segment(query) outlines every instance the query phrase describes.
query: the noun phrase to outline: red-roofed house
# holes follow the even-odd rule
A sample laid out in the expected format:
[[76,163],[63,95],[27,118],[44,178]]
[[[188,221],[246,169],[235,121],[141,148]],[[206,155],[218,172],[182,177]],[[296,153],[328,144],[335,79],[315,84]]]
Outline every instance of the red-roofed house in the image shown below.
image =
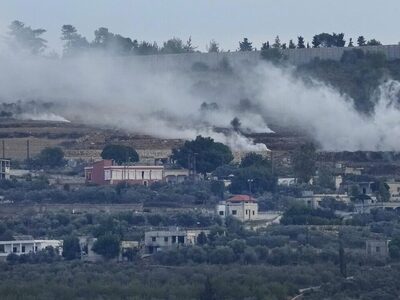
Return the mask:
[[235,195],[225,201],[221,201],[217,206],[217,212],[220,217],[224,218],[228,216],[232,216],[243,222],[245,221],[254,220],[258,218],[258,205],[255,199],[248,195]]

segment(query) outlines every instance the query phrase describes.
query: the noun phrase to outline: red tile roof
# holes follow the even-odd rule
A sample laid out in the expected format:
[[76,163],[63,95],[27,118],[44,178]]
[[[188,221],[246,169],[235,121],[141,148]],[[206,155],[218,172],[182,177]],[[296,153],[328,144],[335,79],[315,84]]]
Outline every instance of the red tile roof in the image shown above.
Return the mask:
[[256,200],[252,197],[249,195],[235,195],[233,196],[226,201],[230,202],[256,202]]

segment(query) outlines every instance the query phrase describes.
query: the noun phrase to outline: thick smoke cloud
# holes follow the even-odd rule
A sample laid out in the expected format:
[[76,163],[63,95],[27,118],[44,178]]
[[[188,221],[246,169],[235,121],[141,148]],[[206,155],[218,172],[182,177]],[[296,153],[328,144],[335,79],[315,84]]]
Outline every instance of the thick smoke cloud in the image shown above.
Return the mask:
[[265,149],[265,145],[256,145],[236,130],[220,130],[230,127],[233,119],[239,118],[241,132],[272,132],[268,127],[269,122],[292,126],[303,130],[326,150],[400,150],[400,142],[395,138],[399,130],[400,113],[393,100],[400,92],[400,82],[387,82],[376,92],[377,102],[374,115],[368,118],[355,111],[352,101],[331,88],[317,82],[310,85],[294,77],[290,69],[281,69],[266,63],[253,67],[234,66],[233,75],[220,72],[200,72],[151,68],[131,58],[115,58],[99,54],[82,55],[74,58],[59,59],[16,55],[0,48],[0,101],[7,102],[35,100],[54,103],[47,111],[24,111],[21,117],[53,119],[63,118],[88,124],[120,128],[132,132],[167,138],[193,138],[199,134],[210,136],[229,145],[234,149],[259,150]]
[[[208,101],[207,97],[199,96],[192,91],[195,79],[190,77],[187,72],[168,70],[152,70],[140,63],[129,58],[114,58],[107,55],[97,54],[83,55],[74,58],[62,59],[35,57],[20,54],[16,55],[3,51],[0,55],[0,98],[2,102],[27,101],[33,100],[53,103],[49,111],[34,111],[31,106],[19,116],[23,118],[78,121],[87,124],[121,128],[133,133],[149,134],[157,137],[190,139],[199,134],[212,137],[231,146],[234,150],[266,150],[265,144],[255,144],[249,139],[234,131],[222,132],[215,129],[229,127],[237,112],[228,106],[222,106],[215,110],[205,111],[201,109],[202,104]],[[260,115],[248,112],[241,116],[242,128],[270,132]]]
[[325,85],[316,81],[311,86],[300,79],[295,79],[288,70],[261,66],[257,72],[259,95],[264,116],[270,116],[281,122],[301,129],[318,142],[324,150],[341,151],[345,150],[352,151],[362,150],[367,151],[400,151],[400,142],[397,138],[400,132],[400,111],[398,105],[398,101],[400,93],[400,83],[393,80],[385,81],[371,97],[376,104],[373,114],[369,116],[360,113],[355,110],[352,99]]

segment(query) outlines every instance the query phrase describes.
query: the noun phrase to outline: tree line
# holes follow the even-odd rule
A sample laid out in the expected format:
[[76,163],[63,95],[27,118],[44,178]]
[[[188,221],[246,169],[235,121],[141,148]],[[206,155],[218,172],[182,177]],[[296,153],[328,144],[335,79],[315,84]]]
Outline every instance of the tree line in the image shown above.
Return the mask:
[[[107,27],[100,27],[94,31],[94,37],[91,41],[87,38],[78,32],[77,28],[70,24],[62,25],[60,38],[63,42],[63,56],[68,57],[89,51],[106,51],[115,55],[141,55],[164,54],[174,54],[199,52],[198,47],[193,44],[191,36],[185,41],[177,37],[171,38],[159,45],[156,42],[142,41],[111,32]],[[9,25],[8,42],[13,49],[24,49],[34,55],[42,54],[47,47],[47,40],[42,37],[47,31],[42,28],[34,29],[20,21],[16,20]],[[290,39],[288,43],[282,41],[278,35],[272,44],[268,41],[262,43],[260,50],[272,49],[295,49],[310,48],[333,47],[346,47],[346,41],[344,38],[344,33],[320,33],[313,36],[311,43],[305,41],[304,36],[298,36],[296,41]],[[257,49],[249,39],[245,37],[238,45],[237,51],[252,51]],[[359,36],[356,42],[358,46],[371,46],[382,45],[379,41],[375,39],[366,40],[365,36]],[[215,40],[211,40],[206,47],[206,51],[210,53],[217,53],[221,51],[220,45]],[[347,42],[347,47],[353,47],[354,43],[351,37]]]

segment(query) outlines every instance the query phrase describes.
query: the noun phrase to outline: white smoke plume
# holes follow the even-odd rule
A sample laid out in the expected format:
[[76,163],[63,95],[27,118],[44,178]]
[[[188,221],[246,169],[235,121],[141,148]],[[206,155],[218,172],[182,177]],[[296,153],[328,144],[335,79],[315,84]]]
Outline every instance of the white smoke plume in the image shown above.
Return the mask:
[[[50,112],[29,111],[18,115],[19,118],[36,120],[77,121],[86,124],[105,126],[123,129],[133,133],[149,134],[158,137],[191,139],[199,135],[209,136],[230,146],[234,150],[247,150],[254,151],[267,149],[264,144],[254,144],[251,140],[236,132],[223,133],[214,129],[230,127],[230,121],[236,116],[236,112],[228,106],[222,107],[217,110],[204,112],[200,106],[209,99],[195,95],[191,90],[194,81],[184,73],[171,70],[162,70],[154,71],[128,58],[115,58],[99,54],[84,55],[69,59],[60,59],[15,55],[4,51],[0,53],[0,99],[4,102],[11,102],[17,100],[35,100],[53,103]],[[258,114],[246,113],[240,118],[244,128],[253,132],[260,131],[270,131],[262,118]]]
[[[87,124],[120,128],[132,132],[152,135],[157,137],[190,139],[198,135],[210,136],[229,145],[235,150],[266,150],[264,145],[257,145],[237,131],[225,132],[217,129],[230,127],[231,121],[236,117],[240,119],[241,132],[271,132],[267,124],[271,121],[300,128],[317,141],[324,150],[400,150],[400,142],[396,137],[400,128],[400,113],[393,99],[398,95],[400,83],[391,81],[381,86],[378,92],[379,97],[373,117],[366,117],[354,110],[352,101],[326,85],[316,82],[312,86],[294,77],[290,69],[281,69],[266,63],[254,67],[234,69],[234,76],[220,74],[208,79],[209,74],[194,74],[188,71],[150,68],[135,59],[88,54],[73,58],[61,59],[15,55],[0,47],[0,101],[7,102],[32,99],[54,103],[50,111],[44,112],[43,117],[81,122]],[[214,103],[211,109],[201,109],[203,103]],[[33,118],[32,114],[21,116]]]
[[361,114],[355,110],[352,99],[319,82],[314,82],[311,88],[300,79],[296,79],[291,74],[290,70],[275,68],[271,66],[260,66],[257,71],[259,95],[264,116],[270,116],[282,122],[301,129],[319,142],[324,150],[335,151],[355,151],[359,150],[368,151],[400,151],[400,142],[398,138],[400,131],[400,111],[397,103],[400,92],[400,82],[390,80],[383,83],[372,97],[377,97],[374,113],[370,116]]

